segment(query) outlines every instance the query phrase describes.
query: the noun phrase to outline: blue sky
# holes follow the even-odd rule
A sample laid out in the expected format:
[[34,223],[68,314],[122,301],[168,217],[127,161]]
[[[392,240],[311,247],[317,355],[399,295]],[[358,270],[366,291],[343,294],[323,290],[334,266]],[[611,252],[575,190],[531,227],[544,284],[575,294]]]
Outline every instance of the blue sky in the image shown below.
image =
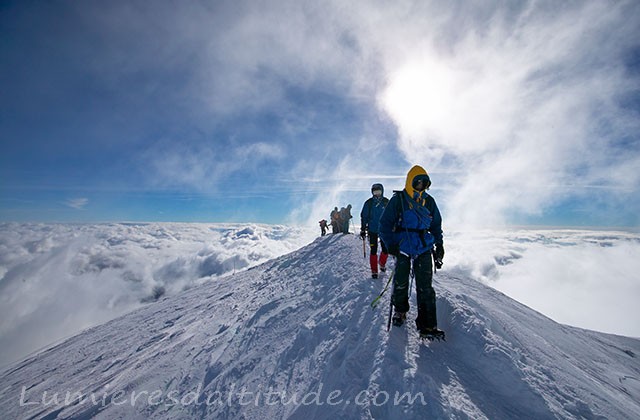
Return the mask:
[[373,182],[383,182],[388,192],[402,187],[407,169],[421,163],[433,177],[433,192],[450,227],[520,224],[582,226],[640,226],[640,64],[640,5],[636,2],[483,2],[482,6],[462,2],[325,2],[287,1],[202,1],[168,2],[99,1],[3,2],[0,6],[0,221],[224,221],[314,224],[334,207],[353,203],[357,213]]

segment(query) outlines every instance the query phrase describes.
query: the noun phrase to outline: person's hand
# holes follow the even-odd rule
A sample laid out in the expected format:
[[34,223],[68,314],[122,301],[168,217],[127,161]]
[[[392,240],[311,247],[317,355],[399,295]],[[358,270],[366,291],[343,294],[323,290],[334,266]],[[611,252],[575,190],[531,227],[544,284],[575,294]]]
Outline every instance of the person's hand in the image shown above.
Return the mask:
[[366,238],[367,234],[365,230],[361,230],[360,235],[360,237],[364,240]]
[[442,267],[444,255],[445,253],[444,248],[442,243],[440,243],[435,245],[435,265],[438,270]]

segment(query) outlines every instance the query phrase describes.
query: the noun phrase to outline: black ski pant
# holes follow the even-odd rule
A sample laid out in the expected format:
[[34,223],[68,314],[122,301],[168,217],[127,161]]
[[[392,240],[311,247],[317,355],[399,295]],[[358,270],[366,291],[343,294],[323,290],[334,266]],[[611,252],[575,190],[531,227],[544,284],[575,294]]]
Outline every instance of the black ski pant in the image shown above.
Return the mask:
[[[415,278],[418,313],[416,320],[416,325],[418,329],[437,327],[436,303],[436,295],[432,285],[432,258],[430,252],[426,252],[413,259],[413,266]],[[395,276],[394,280],[393,303],[396,311],[403,312],[408,312],[410,307],[408,298],[409,286],[409,280],[412,262],[411,258],[403,254],[399,254],[396,261]]]
[[[371,251],[371,255],[377,254],[378,250],[378,237],[379,239],[378,233],[370,232],[369,233],[369,238]],[[388,253],[386,247],[382,241],[380,241],[381,248],[381,252],[385,254],[387,254]]]

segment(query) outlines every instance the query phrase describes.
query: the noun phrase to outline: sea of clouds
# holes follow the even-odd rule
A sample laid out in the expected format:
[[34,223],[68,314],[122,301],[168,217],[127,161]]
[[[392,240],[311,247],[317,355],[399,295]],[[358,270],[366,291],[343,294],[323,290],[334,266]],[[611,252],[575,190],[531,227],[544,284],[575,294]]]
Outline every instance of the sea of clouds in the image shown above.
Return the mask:
[[[142,306],[200,284],[256,265],[304,246],[320,233],[314,229],[276,225],[167,223],[131,224],[36,224],[2,223],[0,227],[0,367],[16,361],[53,342],[70,336],[88,327],[102,323]],[[640,337],[640,307],[635,303],[640,293],[640,233],[581,230],[488,229],[445,233],[446,252],[444,270],[451,274],[475,279],[491,286],[561,323],[611,333]],[[368,266],[368,260],[363,260],[363,272]]]
[[636,320],[640,318],[640,308],[637,304],[640,288],[640,234],[635,232],[555,229],[538,230],[530,229],[490,230],[482,230],[450,233],[446,241],[445,268],[453,273],[474,278],[499,290],[522,303],[561,323],[594,330],[628,336],[640,337],[640,327]]
[[0,366],[16,360],[52,342],[72,335],[88,327],[102,323],[149,303],[221,276],[256,265],[299,248],[310,242],[315,232],[300,228],[277,225],[243,224],[190,224],[168,223],[132,224],[35,224],[1,223],[0,228]]

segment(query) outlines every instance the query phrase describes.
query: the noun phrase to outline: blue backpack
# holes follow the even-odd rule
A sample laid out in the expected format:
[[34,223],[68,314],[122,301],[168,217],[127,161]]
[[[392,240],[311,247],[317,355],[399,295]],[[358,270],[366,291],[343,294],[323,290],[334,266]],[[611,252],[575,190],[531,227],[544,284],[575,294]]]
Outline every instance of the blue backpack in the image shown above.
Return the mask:
[[395,241],[399,246],[399,250],[409,255],[416,256],[431,250],[436,240],[429,231],[433,218],[430,211],[422,204],[410,198],[408,194],[404,191],[394,191],[394,195],[398,197],[400,205],[396,205],[396,224],[393,230],[393,236]]

